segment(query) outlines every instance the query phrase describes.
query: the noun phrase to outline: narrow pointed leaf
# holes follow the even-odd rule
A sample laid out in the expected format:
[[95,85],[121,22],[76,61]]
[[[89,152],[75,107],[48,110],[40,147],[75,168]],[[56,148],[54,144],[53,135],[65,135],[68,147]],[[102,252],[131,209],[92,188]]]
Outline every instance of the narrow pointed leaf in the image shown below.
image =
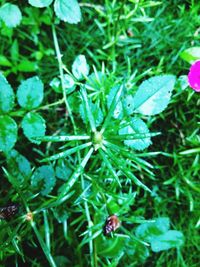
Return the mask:
[[139,140],[143,139],[157,136],[161,134],[160,132],[155,132],[157,133],[136,133],[130,134],[132,133],[128,134],[120,134],[119,136],[115,135],[114,137],[114,135],[109,137],[108,139],[111,140]]
[[125,175],[131,179],[134,183],[140,187],[141,187],[145,190],[151,192],[151,190],[145,185],[131,172],[125,168],[126,164],[126,161],[118,160],[117,156],[116,158],[115,155],[110,151],[108,150],[110,149],[106,149],[105,151],[108,155],[111,160],[112,160],[116,167],[117,168],[121,170]]
[[59,195],[58,201],[62,201],[60,200],[65,197],[65,196],[75,183],[79,177],[82,173],[86,165],[92,154],[94,150],[94,149],[92,146],[80,164],[76,169],[69,179],[64,185],[60,194]]
[[94,119],[89,103],[87,94],[85,88],[82,88],[81,92],[82,100],[83,100],[83,104],[85,107],[88,118],[88,120],[90,124],[92,132],[96,132],[96,128]]
[[100,149],[98,150],[103,160],[107,166],[110,172],[114,177],[121,188],[121,182],[120,184],[119,178],[115,171],[115,170],[112,166],[106,155],[104,153],[102,149]]
[[121,95],[123,91],[124,86],[122,84],[119,89],[116,93],[114,98],[113,99],[108,112],[107,117],[106,117],[101,130],[100,132],[103,133],[110,122],[112,116],[117,104],[120,99]]
[[90,139],[90,136],[82,135],[84,136],[79,135],[81,136],[40,136],[33,139],[44,142],[60,142],[71,141],[82,140],[86,140]]
[[92,142],[88,142],[88,143],[77,146],[73,148],[69,149],[68,150],[54,155],[50,157],[46,158],[42,160],[41,161],[41,162],[45,162],[53,160],[56,160],[61,158],[65,158],[65,157],[74,153],[80,150],[92,145]]

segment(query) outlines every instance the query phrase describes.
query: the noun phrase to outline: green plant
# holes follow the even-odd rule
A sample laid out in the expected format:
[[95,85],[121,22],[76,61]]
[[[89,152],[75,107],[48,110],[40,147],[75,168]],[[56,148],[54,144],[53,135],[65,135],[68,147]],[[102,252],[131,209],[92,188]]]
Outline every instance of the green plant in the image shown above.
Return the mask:
[[[171,20],[172,14],[167,12],[167,4],[150,1],[106,1],[98,5],[82,1],[83,23],[78,27],[64,23],[78,23],[81,18],[80,8],[77,1],[32,1],[25,7],[19,5],[23,15],[19,32],[8,28],[7,21],[3,20],[1,31],[5,33],[5,47],[1,48],[0,64],[5,72],[1,76],[0,98],[1,122],[0,144],[2,152],[3,176],[7,178],[1,190],[3,196],[2,205],[9,202],[20,203],[19,216],[14,217],[9,221],[1,221],[1,230],[0,259],[5,266],[29,264],[33,266],[142,266],[149,263],[158,266],[185,266],[185,247],[189,247],[186,233],[194,233],[194,223],[199,226],[197,213],[187,228],[184,224],[188,215],[180,210],[180,218],[174,216],[179,208],[177,203],[185,199],[189,200],[191,213],[196,210],[196,194],[200,191],[195,179],[198,172],[198,138],[195,140],[196,127],[188,140],[192,149],[186,149],[182,142],[178,150],[172,137],[177,136],[177,128],[169,123],[174,114],[177,124],[186,126],[188,112],[183,112],[178,106],[187,94],[187,82],[184,76],[176,80],[174,75],[162,73],[179,73],[180,65],[172,70],[173,63],[168,52],[167,42],[172,39],[170,35],[166,35],[166,42],[160,42],[158,49],[146,50],[140,47],[145,36],[158,40],[162,35],[154,30],[160,22],[172,30],[175,23],[180,24],[177,19]],[[107,217],[115,213],[122,225],[108,236],[103,236],[103,228]],[[16,93],[19,107],[14,103],[14,92],[4,76],[9,80],[14,77],[17,83],[23,80]],[[19,48],[24,35],[28,36],[28,48],[30,53],[21,52]],[[39,77],[27,78],[28,73],[37,70]],[[154,20],[156,12],[169,15]],[[21,127],[29,141],[16,132]],[[194,163],[189,169],[185,155]],[[149,55],[151,68],[147,70],[146,59]],[[188,93],[187,98],[188,102],[194,99],[192,94]],[[36,246],[38,252],[34,258],[31,254]],[[171,219],[174,230],[170,230],[170,222],[168,215]],[[198,247],[197,235],[193,246]],[[172,91],[175,87],[175,94],[171,100]],[[9,46],[13,52],[5,52]],[[44,94],[45,105],[41,106]],[[156,47],[156,42],[152,42],[152,48]],[[18,66],[25,61],[24,68]],[[42,111],[44,119],[37,112]],[[184,16],[180,21],[188,21]],[[157,65],[156,57],[161,61]],[[191,154],[196,156],[193,162]],[[17,87],[14,83],[12,79],[13,88]],[[180,47],[174,45],[176,51]],[[195,123],[191,119],[191,127]],[[153,31],[148,34],[150,27]],[[191,255],[190,262],[194,262]],[[171,200],[174,204],[170,207]]]

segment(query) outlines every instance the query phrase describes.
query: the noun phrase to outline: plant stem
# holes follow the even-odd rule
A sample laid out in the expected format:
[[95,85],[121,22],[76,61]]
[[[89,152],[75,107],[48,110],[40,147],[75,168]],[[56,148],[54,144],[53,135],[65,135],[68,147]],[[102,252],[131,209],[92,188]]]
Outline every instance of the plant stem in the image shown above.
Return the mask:
[[70,118],[74,129],[76,129],[76,127],[73,116],[71,109],[67,100],[66,89],[65,91],[64,80],[63,64],[62,59],[62,54],[61,54],[59,45],[56,30],[54,24],[52,24],[52,31],[54,44],[56,53],[56,58],[57,56],[59,70],[61,82],[61,85],[63,93],[64,101]]

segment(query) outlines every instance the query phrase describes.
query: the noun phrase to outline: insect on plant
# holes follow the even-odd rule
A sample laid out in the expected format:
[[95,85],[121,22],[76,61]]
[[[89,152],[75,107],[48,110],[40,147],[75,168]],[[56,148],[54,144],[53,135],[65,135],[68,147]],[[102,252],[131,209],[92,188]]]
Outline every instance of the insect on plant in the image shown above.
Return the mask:
[[0,219],[3,219],[8,220],[12,218],[12,217],[18,213],[19,208],[19,204],[11,203],[13,204],[10,204],[4,207],[0,207]]
[[106,219],[106,222],[104,226],[103,231],[105,236],[109,235],[110,233],[116,231],[120,226],[120,222],[118,217],[115,214],[110,216]]

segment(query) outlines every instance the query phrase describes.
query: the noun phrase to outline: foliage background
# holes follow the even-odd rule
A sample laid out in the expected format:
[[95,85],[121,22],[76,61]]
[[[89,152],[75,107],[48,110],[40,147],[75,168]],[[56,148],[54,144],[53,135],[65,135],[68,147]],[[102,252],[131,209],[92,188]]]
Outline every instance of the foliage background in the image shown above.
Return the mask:
[[[100,72],[104,61],[105,68],[111,75],[113,80],[136,71],[145,78],[164,73],[174,74],[178,77],[188,73],[189,65],[180,58],[181,51],[192,46],[199,46],[199,18],[200,4],[196,1],[140,1],[133,15],[126,19],[117,19],[132,13],[134,5],[137,1],[106,1],[81,2],[82,22],[76,25],[72,25],[62,22],[56,26],[63,62],[69,69],[78,54],[84,54],[90,66],[95,65]],[[143,266],[182,266],[195,267],[199,266],[199,222],[200,214],[199,191],[199,152],[191,153],[187,150],[199,147],[199,96],[188,87],[181,93],[177,87],[170,104],[164,112],[152,118],[149,122],[153,131],[157,132],[161,131],[162,135],[155,138],[152,145],[148,148],[148,152],[159,151],[164,152],[147,160],[154,166],[155,179],[145,180],[145,184],[153,188],[154,194],[139,191],[129,211],[121,216],[123,227],[130,231],[135,228],[137,224],[127,222],[129,217],[138,217],[148,220],[161,216],[166,216],[171,219],[172,227],[183,232],[185,237],[185,244],[181,250],[173,249],[158,253],[151,253],[143,264]],[[51,28],[52,23],[49,14],[50,10],[33,8],[22,1],[11,1],[17,4],[22,12],[23,18],[21,24],[12,30],[2,25],[1,30],[0,54],[5,56],[11,62],[11,66],[1,66],[1,70],[15,89],[22,80],[33,76],[37,74],[45,85],[44,105],[60,100],[60,95],[52,91],[49,83],[53,77],[58,76],[58,66],[55,54]],[[87,230],[87,224],[84,218],[85,212],[83,204],[73,206],[77,198],[71,198],[67,205],[67,224],[60,224],[54,220],[50,209],[39,212],[41,208],[48,204],[48,198],[36,197],[29,204],[32,211],[37,210],[38,214],[34,215],[41,236],[51,234],[51,250],[53,254],[67,257],[57,260],[66,262],[57,266],[90,266],[88,243],[81,247],[77,246],[82,240],[81,234]],[[20,217],[15,223],[1,221],[0,233],[2,242],[0,256],[2,266],[23,266],[27,263],[32,266],[48,266],[48,262],[42,252],[41,245],[28,223],[20,225]],[[19,130],[19,138],[15,148],[31,162],[32,166],[40,167],[39,161],[44,155],[56,153],[59,146],[43,143],[39,146],[32,144],[21,134],[23,130]],[[54,107],[44,108],[41,112],[46,121],[48,134],[70,130],[69,118],[66,112],[64,104]],[[5,175],[1,169],[1,198],[0,202],[2,206],[12,201],[21,203],[20,197],[16,192],[14,187],[6,180]],[[98,262],[99,266],[142,266],[131,258],[122,258],[121,261],[100,258]],[[88,201],[91,205],[91,211],[95,212],[92,207],[99,207],[99,203],[88,196]],[[6,158],[3,154],[0,159],[2,167],[6,167]],[[19,215],[26,214],[23,204]],[[117,41],[115,45],[110,45],[114,37]],[[68,227],[67,238],[62,237]],[[13,237],[16,242],[12,241],[12,232],[17,234]],[[20,116],[15,120],[20,124]],[[5,229],[8,235],[5,239],[4,234]],[[138,175],[143,178],[143,172]]]

